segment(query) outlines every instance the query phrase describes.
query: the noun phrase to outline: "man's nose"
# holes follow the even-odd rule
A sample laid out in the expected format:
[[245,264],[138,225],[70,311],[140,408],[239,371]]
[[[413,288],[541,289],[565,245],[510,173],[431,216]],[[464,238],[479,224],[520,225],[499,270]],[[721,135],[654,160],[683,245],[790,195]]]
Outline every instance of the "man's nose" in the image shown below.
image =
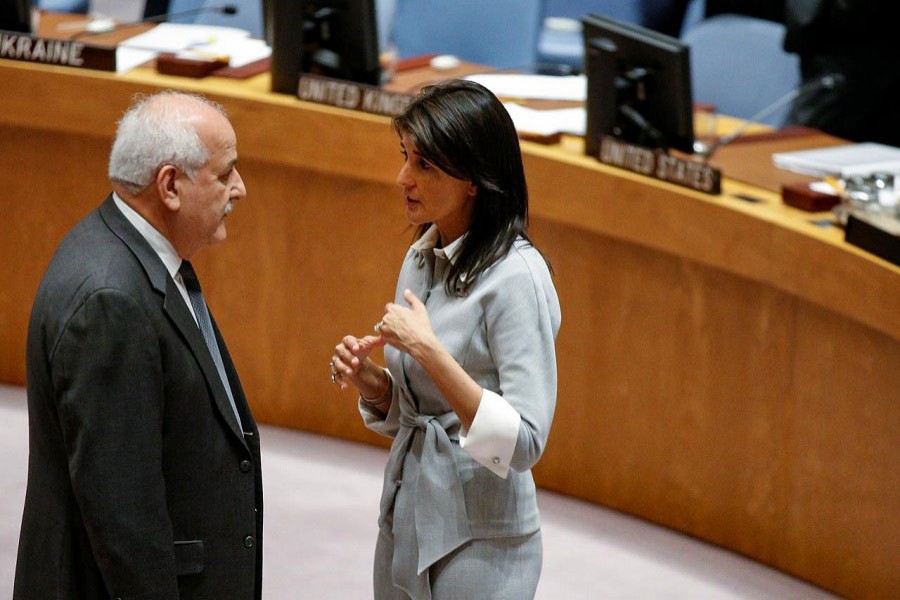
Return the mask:
[[236,186],[235,186],[239,193],[240,198],[243,199],[246,195],[246,188],[242,178],[240,174],[235,167],[235,174],[237,179]]

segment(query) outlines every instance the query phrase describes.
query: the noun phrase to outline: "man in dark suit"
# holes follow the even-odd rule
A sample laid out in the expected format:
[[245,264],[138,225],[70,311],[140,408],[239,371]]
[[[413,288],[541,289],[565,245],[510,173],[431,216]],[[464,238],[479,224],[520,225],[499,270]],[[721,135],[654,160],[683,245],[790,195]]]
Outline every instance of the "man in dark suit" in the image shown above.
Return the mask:
[[900,95],[900,69],[897,65],[896,27],[900,19],[900,4],[895,0],[785,0],[785,22],[787,30],[784,42],[785,50],[799,54],[802,79],[805,84],[815,82],[827,75],[842,74],[846,83],[830,88],[821,87],[796,99],[788,118],[788,123],[818,128],[833,135],[857,142],[877,142],[900,147],[900,111],[897,107],[897,100]]
[[46,272],[34,303],[27,340],[27,384],[30,436],[28,483],[19,547],[14,597],[18,599],[249,599],[261,597],[262,491],[258,432],[224,341],[210,316],[189,260],[202,248],[226,239],[226,217],[247,192],[235,165],[237,157],[235,133],[221,109],[204,98],[167,92],[136,101],[120,122],[108,169],[115,193],[74,227],[61,243]]

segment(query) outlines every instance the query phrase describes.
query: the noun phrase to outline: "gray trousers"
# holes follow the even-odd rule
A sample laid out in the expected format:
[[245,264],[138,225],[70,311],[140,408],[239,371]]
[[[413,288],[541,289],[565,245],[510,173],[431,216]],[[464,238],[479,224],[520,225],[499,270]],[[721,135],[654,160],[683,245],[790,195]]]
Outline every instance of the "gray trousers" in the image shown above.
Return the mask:
[[420,589],[407,592],[394,586],[391,577],[391,567],[394,548],[393,536],[389,528],[383,526],[380,530],[376,546],[374,568],[374,599],[380,600],[533,600],[540,575],[542,564],[542,539],[540,531],[528,535],[515,537],[471,540],[435,563],[419,577]]

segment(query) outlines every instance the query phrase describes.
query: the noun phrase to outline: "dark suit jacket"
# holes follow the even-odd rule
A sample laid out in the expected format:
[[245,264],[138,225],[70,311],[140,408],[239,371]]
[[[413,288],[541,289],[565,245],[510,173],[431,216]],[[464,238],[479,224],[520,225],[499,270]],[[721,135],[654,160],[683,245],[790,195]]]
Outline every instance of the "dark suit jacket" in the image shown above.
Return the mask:
[[831,89],[821,87],[796,98],[787,123],[821,129],[830,134],[857,142],[877,142],[900,147],[900,112],[897,108],[897,99],[900,95],[900,70],[897,66],[896,28],[900,18],[900,4],[895,0],[786,0],[786,34],[783,48],[800,56],[802,80],[806,84],[818,81],[825,75],[842,74],[846,82]]
[[109,198],[76,226],[61,243],[46,272],[34,303],[27,340],[27,382],[30,440],[28,482],[18,555],[14,599],[29,599],[248,599],[261,597],[262,490],[258,433],[228,351],[216,327],[221,353],[246,434],[238,430],[224,387],[189,309],[158,256]]

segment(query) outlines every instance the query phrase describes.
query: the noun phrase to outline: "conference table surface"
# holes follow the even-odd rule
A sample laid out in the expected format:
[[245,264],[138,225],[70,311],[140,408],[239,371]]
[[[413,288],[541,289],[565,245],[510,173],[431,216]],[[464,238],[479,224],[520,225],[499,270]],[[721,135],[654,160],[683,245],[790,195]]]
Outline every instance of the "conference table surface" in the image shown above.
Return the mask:
[[[558,342],[559,390],[553,433],[534,477],[541,486],[632,514],[736,551],[846,596],[900,595],[897,467],[900,462],[900,268],[846,243],[829,214],[809,214],[784,205],[774,192],[725,177],[722,195],[711,196],[607,166],[583,154],[583,139],[565,136],[557,145],[521,142],[529,188],[532,237],[552,263],[564,318]],[[395,176],[401,164],[400,147],[386,117],[302,102],[292,96],[269,93],[267,74],[245,80],[172,78],[144,68],[119,75],[0,60],[0,147],[5,194],[0,206],[4,288],[0,293],[0,381],[22,384],[28,312],[43,271],[64,232],[110,192],[104,173],[115,125],[134,94],[174,88],[205,94],[226,107],[238,136],[239,167],[249,194],[228,219],[229,239],[194,260],[213,312],[228,343],[259,421],[375,444],[389,443],[363,428],[352,396],[329,382],[328,358],[344,333],[367,334],[393,295],[398,266],[412,238]]]

